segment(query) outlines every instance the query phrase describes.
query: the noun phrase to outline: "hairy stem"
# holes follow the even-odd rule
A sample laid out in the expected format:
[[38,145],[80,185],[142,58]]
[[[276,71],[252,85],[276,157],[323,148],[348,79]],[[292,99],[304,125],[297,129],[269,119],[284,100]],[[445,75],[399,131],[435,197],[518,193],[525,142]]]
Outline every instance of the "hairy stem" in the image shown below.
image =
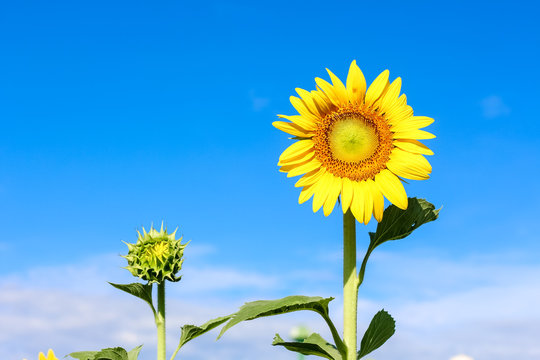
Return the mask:
[[357,307],[358,285],[358,279],[356,271],[356,220],[349,209],[344,215],[343,221],[344,254],[343,271],[343,288],[344,310],[344,342],[347,349],[347,353],[346,360],[356,360],[357,354]]
[[158,311],[156,315],[155,320],[157,328],[157,360],[166,360],[166,334],[165,311],[165,281],[158,284],[157,293],[158,307]]

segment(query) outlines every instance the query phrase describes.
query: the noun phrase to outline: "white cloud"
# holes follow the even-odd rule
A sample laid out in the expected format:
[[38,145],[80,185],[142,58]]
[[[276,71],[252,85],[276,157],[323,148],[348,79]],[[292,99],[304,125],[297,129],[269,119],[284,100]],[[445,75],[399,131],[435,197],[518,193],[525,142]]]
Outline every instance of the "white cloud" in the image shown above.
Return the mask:
[[[400,255],[380,251],[369,265],[366,286],[361,288],[359,306],[359,332],[363,331],[374,314],[384,306],[397,320],[397,331],[393,338],[372,356],[380,360],[399,358],[405,360],[449,359],[456,354],[463,353],[478,359],[501,360],[511,358],[531,360],[540,358],[540,346],[536,338],[540,330],[540,310],[538,306],[540,266],[501,262],[503,258],[492,260],[467,259],[457,262],[425,256]],[[121,269],[124,259],[107,255],[89,259],[82,264],[34,269],[25,273],[14,274],[0,281],[0,359],[36,358],[38,352],[53,348],[59,358],[70,352],[120,345],[129,348],[145,343],[140,359],[153,358],[155,345],[154,324],[148,305],[107,285],[105,281],[128,282],[133,281],[128,272]],[[280,297],[284,289],[293,292],[300,278],[310,273],[302,269],[295,270],[293,279],[230,267],[205,267],[203,271],[196,271],[200,266],[193,264],[193,269],[186,268],[182,282],[168,287],[168,341],[170,351],[174,350],[179,337],[179,326],[188,323],[199,324],[211,318],[234,312],[249,296],[260,291]],[[314,312],[298,312],[247,322],[232,328],[223,338],[216,342],[217,331],[194,340],[181,351],[183,358],[197,360],[224,359],[290,359],[292,355],[283,349],[270,346],[274,333],[279,332],[285,338],[293,326],[302,324],[330,339],[324,323]],[[337,326],[341,327],[341,301],[339,295],[331,304],[331,311]]]
[[483,110],[483,116],[487,118],[493,118],[509,114],[511,110],[503,101],[501,97],[496,95],[492,95],[485,98],[481,101],[481,105]]
[[458,354],[460,355],[453,356],[453,357],[449,359],[451,360],[475,360],[471,357],[463,354]]

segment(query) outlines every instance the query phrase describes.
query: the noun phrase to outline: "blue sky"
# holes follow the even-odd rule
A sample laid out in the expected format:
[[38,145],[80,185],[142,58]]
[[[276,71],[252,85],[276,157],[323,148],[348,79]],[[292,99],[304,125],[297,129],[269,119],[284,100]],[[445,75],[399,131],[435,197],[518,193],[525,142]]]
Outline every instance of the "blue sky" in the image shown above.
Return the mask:
[[[351,61],[355,58],[370,83],[383,69],[389,69],[391,78],[403,77],[403,90],[416,113],[436,119],[429,128],[438,138],[425,142],[434,150],[432,179],[405,185],[410,196],[424,197],[443,209],[439,220],[422,228],[410,239],[385,245],[379,258],[375,258],[361,297],[380,307],[406,300],[417,305],[437,300],[442,312],[451,307],[446,301],[493,285],[506,294],[516,281],[493,280],[510,273],[524,281],[540,270],[540,245],[536,229],[540,160],[539,121],[535,108],[539,91],[537,3],[515,1],[434,3],[430,2],[207,2],[203,3],[123,1],[109,2],[23,1],[0,5],[0,123],[0,226],[0,271],[4,293],[63,293],[66,299],[85,291],[61,279],[64,269],[85,268],[94,292],[122,271],[122,263],[108,258],[126,251],[120,240],[135,241],[137,228],[163,221],[192,241],[192,261],[186,249],[185,272],[206,269],[208,277],[230,274],[231,286],[214,290],[193,288],[192,306],[196,296],[223,299],[225,312],[259,296],[271,298],[299,292],[339,296],[341,236],[341,216],[338,210],[326,219],[321,213],[313,214],[309,204],[297,205],[298,189],[276,168],[277,158],[291,140],[270,125],[278,113],[295,113],[288,99],[296,87],[313,90],[315,77],[325,77],[325,66],[344,79]],[[10,344],[17,360],[62,338],[62,326],[48,343],[31,346],[0,334],[0,349]],[[536,356],[540,349],[532,343],[510,346],[508,356]],[[452,351],[468,352],[466,345],[438,353],[420,346],[414,358],[449,357]],[[45,306],[41,312],[21,311],[17,323],[51,315]],[[406,276],[397,264],[413,264],[428,266]],[[58,345],[62,355],[86,344],[70,344]],[[359,251],[368,239],[362,226],[358,226]],[[13,300],[3,297],[4,314],[13,313]],[[509,319],[519,323],[526,314],[508,314]],[[488,355],[479,348],[470,349],[478,359]],[[93,272],[96,263],[114,268]],[[203,317],[218,308],[210,301]],[[531,326],[540,321],[540,313],[533,313]],[[420,330],[411,330],[410,337],[420,339]],[[30,324],[20,334],[33,334]],[[442,336],[437,346],[445,349]],[[311,271],[322,281],[313,281]]]

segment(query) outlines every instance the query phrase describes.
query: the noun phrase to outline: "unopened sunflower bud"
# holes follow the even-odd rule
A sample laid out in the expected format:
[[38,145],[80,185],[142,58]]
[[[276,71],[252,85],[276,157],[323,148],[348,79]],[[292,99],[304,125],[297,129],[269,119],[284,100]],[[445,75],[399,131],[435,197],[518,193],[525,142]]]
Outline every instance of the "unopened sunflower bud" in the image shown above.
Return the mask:
[[147,233],[143,227],[143,235],[138,230],[138,238],[136,244],[126,243],[128,250],[128,255],[124,256],[129,264],[125,268],[130,271],[132,275],[138,277],[151,283],[162,283],[166,280],[173,282],[177,282],[182,278],[176,274],[181,270],[183,259],[183,252],[187,244],[181,244],[182,237],[175,239],[176,230],[170,234],[167,233],[167,229],[163,230],[163,223],[159,232],[152,227]]

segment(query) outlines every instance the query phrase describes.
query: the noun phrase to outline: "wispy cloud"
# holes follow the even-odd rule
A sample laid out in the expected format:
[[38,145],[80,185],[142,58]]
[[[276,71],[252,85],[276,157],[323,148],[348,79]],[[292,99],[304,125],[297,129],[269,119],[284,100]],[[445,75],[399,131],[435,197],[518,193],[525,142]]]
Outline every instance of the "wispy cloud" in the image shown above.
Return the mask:
[[485,98],[481,100],[481,105],[483,112],[483,116],[487,118],[493,118],[501,116],[507,115],[512,111],[503,101],[501,97],[496,95],[492,95]]
[[[477,359],[501,360],[511,358],[530,360],[540,358],[540,348],[536,336],[540,331],[540,309],[536,303],[540,293],[537,281],[540,275],[540,265],[527,265],[474,259],[457,261],[443,260],[435,257],[403,255],[381,252],[375,255],[371,264],[366,288],[362,290],[359,305],[359,332],[363,331],[373,315],[383,306],[397,319],[397,331],[393,338],[373,355],[380,360],[399,358],[404,360],[433,359],[449,359],[457,354],[467,354]],[[133,278],[125,271],[118,271],[123,259],[106,255],[89,259],[83,264],[34,269],[24,273],[14,274],[0,281],[0,359],[35,358],[36,354],[51,347],[61,356],[73,351],[114,346],[132,347],[145,343],[141,359],[152,357],[155,344],[153,319],[147,305],[107,285],[106,281],[131,282]],[[270,275],[229,266],[205,267],[201,272],[199,264],[185,272],[181,283],[170,286],[168,306],[169,343],[172,349],[178,340],[180,324],[199,324],[211,318],[234,312],[246,300],[246,295],[263,291],[271,297],[280,297],[283,290],[297,286],[298,277],[310,276],[308,270],[296,269],[294,277]],[[216,333],[196,339],[183,349],[184,357],[196,360],[257,358],[263,360],[292,358],[288,351],[268,346],[276,331],[285,337],[293,326],[301,323],[329,338],[324,322],[312,313],[297,313],[251,321],[231,329],[223,339],[215,342]],[[339,297],[331,304],[331,313],[340,327],[341,301]]]
[[471,357],[463,354],[458,354],[460,355],[453,356],[453,357],[449,359],[451,360],[475,360]]

